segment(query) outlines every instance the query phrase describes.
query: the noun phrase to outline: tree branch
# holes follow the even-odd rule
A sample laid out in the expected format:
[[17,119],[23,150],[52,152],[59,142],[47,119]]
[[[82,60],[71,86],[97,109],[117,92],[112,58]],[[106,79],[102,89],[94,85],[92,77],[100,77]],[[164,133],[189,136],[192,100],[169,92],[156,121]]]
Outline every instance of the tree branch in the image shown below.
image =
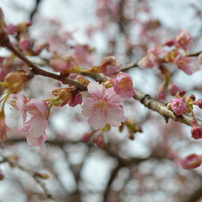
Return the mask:
[[[135,90],[135,94],[133,98],[140,101],[144,106],[152,110],[157,112],[166,118],[166,121],[169,117],[170,118],[178,122],[184,123],[185,124],[191,126],[191,122],[192,116],[185,114],[180,115],[178,116],[174,114],[171,110],[167,109],[167,106],[161,102],[158,101],[150,97],[150,95],[146,94],[145,94],[141,92],[136,89],[133,90]],[[199,119],[197,119],[199,126],[202,127],[202,121]]]
[[50,192],[49,192],[44,183],[39,180],[36,173],[29,169],[24,167],[25,166],[23,166],[12,160],[7,157],[6,157],[1,154],[0,153],[0,157],[2,157],[4,161],[8,161],[7,162],[12,164],[16,167],[18,167],[18,168],[32,176],[39,185],[40,185],[44,192],[47,197],[47,198],[52,199],[56,202],[61,202],[58,199],[54,198]]

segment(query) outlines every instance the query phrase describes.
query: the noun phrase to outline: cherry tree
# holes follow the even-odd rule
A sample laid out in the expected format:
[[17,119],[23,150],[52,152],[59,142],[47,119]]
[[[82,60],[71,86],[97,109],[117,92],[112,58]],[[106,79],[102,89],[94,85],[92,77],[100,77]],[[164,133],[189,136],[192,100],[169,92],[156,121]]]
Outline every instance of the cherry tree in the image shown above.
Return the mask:
[[[190,202],[199,200],[202,195],[201,173],[202,152],[200,145],[202,134],[202,120],[200,119],[202,106],[201,81],[202,52],[200,48],[201,38],[200,30],[188,30],[179,25],[169,28],[164,25],[163,20],[154,15],[154,8],[160,1],[153,2],[145,0],[97,0],[92,3],[93,17],[94,23],[85,24],[80,34],[78,29],[68,30],[60,20],[43,17],[41,13],[43,4],[52,4],[41,0],[37,0],[34,6],[27,11],[27,19],[19,23],[10,23],[7,19],[7,13],[3,3],[0,9],[0,44],[1,48],[0,65],[0,88],[1,96],[0,123],[1,159],[0,178],[2,185],[0,197],[1,201],[103,201],[107,202],[118,201],[175,201]],[[186,1],[185,5],[194,14],[186,25],[191,26],[192,22],[200,20],[202,16],[202,7],[199,3]],[[12,0],[13,6],[21,5],[18,12],[23,12],[23,5]],[[71,4],[71,1],[63,1],[64,8]],[[77,39],[84,37],[86,42],[82,43]],[[96,45],[100,43],[105,45],[100,49]]]

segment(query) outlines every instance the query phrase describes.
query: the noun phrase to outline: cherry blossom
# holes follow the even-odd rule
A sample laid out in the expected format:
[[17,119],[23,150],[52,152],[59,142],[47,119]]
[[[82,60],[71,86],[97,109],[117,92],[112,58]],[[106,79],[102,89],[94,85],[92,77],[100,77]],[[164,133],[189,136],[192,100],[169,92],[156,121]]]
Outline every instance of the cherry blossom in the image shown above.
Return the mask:
[[121,105],[121,104],[123,100],[120,96],[116,94],[113,87],[108,89],[106,89],[103,85],[93,81],[88,86],[88,93],[89,93],[91,97],[87,98],[85,102],[81,107],[82,109],[82,113],[85,117],[89,117],[88,120],[89,125],[92,125],[95,130],[99,129],[104,127],[106,122],[110,125],[116,127],[120,126],[122,122],[124,122],[126,118],[125,118],[123,109]]
[[117,75],[117,76],[113,81],[114,87],[114,91],[121,97],[126,99],[131,98],[134,96],[135,92],[133,89],[133,85],[132,78],[127,74],[122,72]]
[[186,73],[186,74],[190,75],[199,70],[200,68],[199,63],[198,63],[196,58],[186,57],[185,54],[186,54],[182,49],[178,51],[177,50],[177,55],[174,60],[174,62],[178,67],[180,69]]
[[180,98],[177,97],[173,98],[173,99],[170,104],[170,107],[176,115],[180,115],[180,114],[184,113],[187,107],[186,103],[185,102],[184,98]]
[[185,50],[186,52],[187,50],[192,48],[194,44],[193,42],[193,38],[189,32],[185,30],[180,30],[180,32],[179,36],[177,36],[175,37],[176,41],[175,47],[176,46],[177,48],[181,48]]

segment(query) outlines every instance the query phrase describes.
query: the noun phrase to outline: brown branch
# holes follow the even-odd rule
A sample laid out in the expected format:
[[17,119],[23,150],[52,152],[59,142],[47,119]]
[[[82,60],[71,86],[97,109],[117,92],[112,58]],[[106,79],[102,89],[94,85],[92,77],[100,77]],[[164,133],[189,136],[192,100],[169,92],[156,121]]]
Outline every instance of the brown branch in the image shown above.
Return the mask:
[[39,4],[41,0],[36,0],[36,4],[33,10],[30,15],[30,20],[33,20],[33,17],[37,11],[39,6]]
[[60,81],[64,84],[69,84],[75,86],[82,91],[86,91],[87,89],[88,88],[84,85],[80,83],[66,77],[67,78],[63,78],[59,75],[49,72],[46,71],[41,69],[34,64],[29,60],[22,54],[11,45],[9,41],[6,42],[2,44],[9,49],[11,51],[19,58],[23,60],[29,67],[31,67],[34,74],[43,76],[55,79]]
[[41,182],[38,178],[36,173],[29,169],[24,167],[25,166],[23,166],[12,160],[7,157],[6,157],[1,154],[0,153],[0,157],[2,157],[4,161],[8,161],[7,162],[12,164],[16,167],[17,167],[21,170],[27,173],[32,176],[39,185],[40,185],[44,192],[47,197],[47,198],[52,199],[57,202],[61,202],[58,199],[54,198],[50,192],[49,192],[44,183]]
[[[134,99],[138,100],[146,107],[152,110],[157,112],[163,116],[167,119],[170,118],[178,122],[184,123],[185,124],[191,126],[191,121],[192,117],[190,115],[184,114],[178,116],[174,114],[171,110],[167,109],[167,106],[161,102],[158,101],[152,98],[147,94],[145,94],[141,92],[136,89],[134,89],[135,91]],[[202,126],[202,121],[198,119],[197,120],[201,128]]]

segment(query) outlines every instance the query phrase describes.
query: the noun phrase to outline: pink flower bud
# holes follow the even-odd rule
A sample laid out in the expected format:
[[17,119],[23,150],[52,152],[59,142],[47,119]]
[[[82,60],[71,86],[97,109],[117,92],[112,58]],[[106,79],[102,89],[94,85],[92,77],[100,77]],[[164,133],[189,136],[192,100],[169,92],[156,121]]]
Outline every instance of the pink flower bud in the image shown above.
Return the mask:
[[196,139],[201,139],[202,137],[202,129],[198,124],[197,120],[193,117],[191,121],[191,131],[190,131],[192,135],[193,138]]
[[181,90],[175,95],[178,97],[183,97],[186,93],[186,91],[185,90]]
[[176,115],[180,115],[180,114],[184,113],[187,107],[186,103],[185,102],[184,98],[180,98],[176,97],[170,102],[170,104],[171,102],[170,107],[172,110]]
[[77,106],[77,105],[82,103],[82,95],[79,93],[75,95],[68,103],[70,107],[74,107]]
[[201,164],[201,159],[202,161],[201,156],[202,155],[191,154],[187,156],[182,160],[181,165],[183,169],[187,169],[187,170],[196,168],[200,166]]
[[30,46],[30,41],[24,37],[21,37],[19,41],[19,46],[21,50],[28,50]]
[[17,31],[17,27],[16,26],[11,24],[7,24],[6,27],[6,32],[11,35],[15,33]]
[[92,132],[88,133],[84,133],[82,137],[82,141],[84,142],[88,142],[93,134]]
[[174,40],[176,39],[167,39],[165,43],[164,42],[163,46],[169,46],[170,47],[174,45],[176,41]]
[[99,73],[102,73],[107,76],[112,77],[119,73],[121,69],[122,65],[122,63],[119,59],[114,56],[109,56],[105,58],[99,65]]
[[114,91],[121,97],[127,99],[132,98],[134,96],[135,92],[133,89],[133,84],[132,79],[128,74],[120,72],[117,76],[113,81],[114,87]]
[[98,147],[103,148],[104,148],[105,144],[106,144],[104,138],[102,134],[101,135],[95,136],[93,140],[93,141]]
[[171,82],[170,82],[168,86],[169,94],[174,96],[179,90],[179,88]]
[[202,99],[197,99],[199,100],[196,100],[193,104],[198,106],[198,107],[202,109]]

